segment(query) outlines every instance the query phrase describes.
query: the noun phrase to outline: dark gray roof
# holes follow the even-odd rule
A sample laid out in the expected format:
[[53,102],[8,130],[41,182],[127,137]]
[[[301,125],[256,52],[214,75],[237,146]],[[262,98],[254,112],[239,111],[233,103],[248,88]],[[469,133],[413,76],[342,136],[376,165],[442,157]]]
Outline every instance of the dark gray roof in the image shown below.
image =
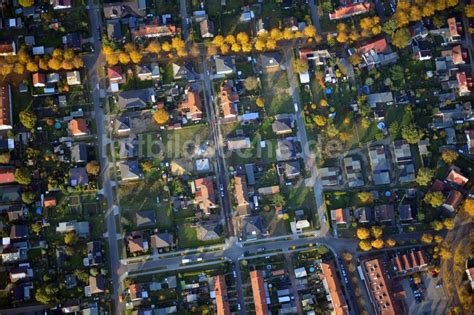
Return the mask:
[[280,66],[281,60],[282,62],[281,54],[276,52],[272,53],[268,53],[262,54],[259,57],[259,63],[261,67],[265,68],[269,68],[277,66]]
[[245,235],[257,235],[257,236],[261,234],[263,229],[263,222],[261,217],[259,216],[247,216],[242,219],[242,233]]
[[148,103],[152,101],[152,98],[155,94],[153,88],[146,88],[148,89],[132,90],[121,92],[118,96],[118,105],[121,109],[142,108],[146,107]]
[[87,145],[83,143],[75,143],[71,148],[71,160],[75,162],[87,162]]
[[145,226],[152,225],[156,224],[156,216],[154,211],[152,210],[148,211],[140,211],[136,213],[136,225],[139,227]]
[[173,237],[171,234],[167,233],[156,233],[158,234],[153,234],[150,238],[150,243],[151,247],[156,248],[164,248],[169,247],[173,245]]

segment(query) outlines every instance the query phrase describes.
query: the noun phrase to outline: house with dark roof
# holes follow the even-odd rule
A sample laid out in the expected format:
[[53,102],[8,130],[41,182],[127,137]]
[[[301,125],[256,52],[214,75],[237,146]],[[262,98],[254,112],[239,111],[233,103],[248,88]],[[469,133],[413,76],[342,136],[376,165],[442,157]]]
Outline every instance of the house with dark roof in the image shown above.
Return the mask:
[[96,276],[89,276],[89,285],[84,288],[85,294],[88,297],[93,295],[96,294],[104,293],[106,289],[106,283],[105,279],[102,275],[98,275]]
[[74,168],[69,169],[70,181],[71,186],[79,186],[77,185],[83,186],[88,185],[89,181],[88,175],[85,168],[83,167],[78,167]]
[[102,243],[99,241],[89,241],[91,242],[87,242],[86,247],[87,245],[87,259],[86,257],[87,262],[87,266],[91,266],[100,265],[105,262],[104,261],[102,253]]
[[138,137],[134,136],[131,136],[127,138],[121,138],[117,140],[118,144],[118,152],[120,159],[133,159],[138,157]]
[[127,161],[120,161],[118,164],[119,169],[122,181],[137,180],[142,179],[144,175],[141,169],[137,160],[131,160]]
[[81,42],[82,42],[80,33],[78,32],[74,32],[66,34],[62,37],[62,41],[65,49],[71,49],[75,51],[79,51],[82,49]]
[[121,25],[122,25],[120,21],[118,20],[107,20],[105,24],[106,26],[107,36],[109,40],[115,41],[119,42],[123,40],[124,38],[122,31]]
[[361,207],[354,210],[354,216],[359,223],[370,223],[372,219],[372,209],[369,207]]
[[284,162],[284,174],[286,177],[287,178],[291,180],[297,178],[301,175],[301,166],[299,161],[297,160],[293,161],[290,161]]
[[150,244],[151,248],[158,249],[168,248],[174,246],[173,237],[174,236],[169,233],[156,233],[150,236]]
[[282,59],[281,54],[277,52],[272,52],[274,53],[264,53],[259,55],[258,60],[258,65],[264,70],[268,72],[273,72],[278,71],[282,68],[281,63],[282,63]]
[[202,241],[215,240],[220,238],[221,228],[221,226],[217,223],[207,223],[205,224],[199,224],[196,228],[196,230],[197,238]]
[[375,185],[381,185],[390,183],[390,176],[388,163],[384,145],[377,145],[369,148],[369,158],[372,171],[372,179]]
[[161,78],[159,67],[157,63],[141,63],[143,64],[138,64],[136,67],[136,72],[139,79],[143,81],[148,80],[157,80]]
[[193,68],[191,63],[180,64],[174,63],[172,64],[173,76],[175,80],[178,80],[183,79],[189,81],[187,82],[192,82],[196,80],[196,75]]
[[393,142],[393,147],[395,162],[398,168],[398,173],[399,181],[402,183],[412,182],[415,181],[415,168],[412,157],[410,146],[406,141],[402,140],[397,140]]
[[20,221],[26,218],[27,212],[28,214],[27,208],[20,204],[16,204],[18,205],[13,205],[8,208],[5,212],[6,212],[7,216],[9,222],[16,221]]
[[293,120],[287,119],[276,119],[272,124],[272,128],[273,132],[277,135],[285,135],[290,134],[294,131],[292,130],[294,123],[293,125]]
[[464,197],[461,192],[460,192],[456,190],[451,190],[449,193],[442,206],[444,208],[451,212],[455,212],[456,210],[460,205],[464,199]]
[[216,75],[221,76],[229,75],[230,74],[235,73],[236,69],[235,64],[235,58],[231,56],[214,56],[213,61],[214,59],[215,73]]
[[351,156],[349,156],[344,158],[343,162],[347,180],[347,183],[350,188],[363,186],[365,183],[362,168],[361,160]]
[[142,109],[147,107],[148,103],[155,103],[155,93],[153,88],[147,88],[145,89],[124,91],[118,94],[118,100],[117,105],[121,110],[134,109]]
[[395,218],[395,213],[393,205],[388,204],[384,204],[382,205],[378,205],[374,207],[375,220],[379,222],[392,222]]
[[410,204],[403,204],[398,207],[400,221],[412,221],[413,219],[413,217],[412,208]]
[[26,240],[28,237],[28,226],[26,225],[13,225],[11,226],[10,235],[10,239],[16,241]]
[[103,12],[105,20],[116,19],[143,18],[145,15],[145,11],[139,9],[137,1],[125,2],[103,3]]
[[264,232],[263,227],[263,221],[261,217],[257,215],[255,216],[246,216],[241,219],[240,233],[242,238],[243,239],[247,240],[256,239],[260,237]]
[[210,20],[207,18],[206,18],[199,22],[200,33],[202,38],[211,38],[215,36],[215,31],[214,22]]
[[52,0],[52,5],[54,10],[57,10],[68,9],[72,7],[72,0]]
[[74,143],[71,148],[71,160],[76,163],[81,163],[86,162],[88,161],[87,152],[87,145],[84,143]]

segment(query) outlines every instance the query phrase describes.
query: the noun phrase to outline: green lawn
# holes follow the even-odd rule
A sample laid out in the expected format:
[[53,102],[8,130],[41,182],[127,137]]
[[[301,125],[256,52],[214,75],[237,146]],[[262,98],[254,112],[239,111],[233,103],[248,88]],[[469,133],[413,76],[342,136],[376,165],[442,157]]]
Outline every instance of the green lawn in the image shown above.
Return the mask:
[[179,247],[183,249],[188,248],[193,248],[203,246],[218,244],[224,240],[222,236],[220,239],[208,241],[202,241],[197,238],[197,234],[195,228],[192,227],[191,224],[183,224],[179,226],[178,233],[178,237]]
[[163,143],[166,149],[165,151],[168,158],[173,158],[188,157],[193,154],[194,150],[201,144],[209,140],[210,138],[210,133],[208,125],[200,124],[179,129],[171,131],[163,131],[162,133]]
[[265,73],[262,77],[263,92],[263,96],[265,103],[265,109],[267,114],[271,116],[276,114],[285,113],[293,113],[294,111],[292,99],[289,93],[289,84],[287,75],[286,71],[279,71],[272,73]]

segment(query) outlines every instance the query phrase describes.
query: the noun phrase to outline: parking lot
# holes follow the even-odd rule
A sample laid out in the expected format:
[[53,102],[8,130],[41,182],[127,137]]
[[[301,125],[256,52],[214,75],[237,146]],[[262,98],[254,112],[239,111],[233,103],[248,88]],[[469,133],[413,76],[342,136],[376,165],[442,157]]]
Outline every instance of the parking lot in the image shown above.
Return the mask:
[[438,278],[433,278],[424,274],[422,277],[424,285],[426,289],[422,294],[423,300],[419,303],[416,302],[414,294],[409,282],[408,278],[404,279],[400,281],[406,293],[406,300],[407,306],[409,310],[409,314],[413,315],[436,314],[445,314],[448,304],[448,300],[447,300],[442,287],[436,288]]

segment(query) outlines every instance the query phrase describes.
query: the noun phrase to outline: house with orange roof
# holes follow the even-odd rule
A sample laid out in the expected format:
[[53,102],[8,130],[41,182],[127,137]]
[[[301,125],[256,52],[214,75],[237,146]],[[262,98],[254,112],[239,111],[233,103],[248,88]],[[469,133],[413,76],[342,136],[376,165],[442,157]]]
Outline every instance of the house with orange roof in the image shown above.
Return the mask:
[[471,93],[470,89],[473,85],[472,78],[467,76],[468,75],[464,72],[459,72],[455,74],[457,75],[456,76],[458,91],[458,95],[461,96],[467,96]]
[[446,178],[446,181],[453,183],[459,186],[464,186],[470,180],[458,171],[460,170],[458,169],[456,170],[453,166],[449,172]]
[[218,276],[214,276],[214,290],[216,298],[216,303],[217,315],[229,315],[231,314],[228,299],[227,287],[224,275],[216,275]]
[[13,120],[12,115],[12,103],[11,88],[9,84],[5,82],[0,82],[0,130],[5,130],[12,129]]
[[320,276],[327,294],[329,295],[333,311],[333,314],[340,315],[344,315],[349,314],[348,306],[341,289],[341,284],[337,275],[337,270],[333,261],[328,262],[320,264],[322,272]]
[[117,83],[123,80],[124,79],[123,75],[123,71],[121,66],[118,65],[114,66],[108,67],[108,71],[107,69],[109,81],[113,83]]
[[0,56],[7,56],[16,55],[16,46],[15,41],[11,40],[12,41],[6,41],[0,42]]
[[458,22],[455,17],[454,17],[447,19],[448,25],[448,30],[449,34],[448,39],[449,42],[457,42],[461,40],[462,25],[461,22]]
[[85,136],[89,134],[89,132],[86,121],[84,118],[74,118],[76,119],[72,119],[69,123],[69,129],[72,136]]
[[362,14],[367,13],[371,10],[373,6],[372,3],[366,2],[361,2],[359,3],[352,3],[346,6],[341,7],[337,8],[334,12],[330,13],[329,12],[329,16],[330,20],[337,20],[351,17],[353,16]]
[[43,206],[46,208],[48,208],[56,206],[57,204],[56,198],[53,196],[46,196],[43,201]]
[[465,60],[467,60],[468,56],[467,52],[463,49],[461,45],[456,45],[451,48],[447,50],[442,51],[441,54],[442,57],[450,57],[454,65],[462,64],[466,64]]
[[131,301],[139,301],[145,298],[148,298],[148,293],[147,291],[143,289],[142,285],[138,284],[133,284],[129,286],[129,293]]
[[350,212],[348,208],[346,208],[344,209],[341,208],[337,209],[331,210],[331,220],[337,224],[347,224],[350,220]]
[[182,114],[185,119],[193,121],[198,121],[203,118],[202,105],[199,93],[200,92],[190,86],[187,91],[186,99],[179,104],[178,109]]
[[386,65],[394,62],[398,60],[398,54],[392,51],[385,37],[376,37],[378,38],[371,39],[367,41],[363,44],[356,47],[354,52],[353,48],[348,51],[351,55],[355,53],[360,54],[364,62],[362,66],[367,66]]
[[11,166],[6,166],[4,167],[0,167],[0,184],[9,184],[15,182],[15,167]]
[[421,271],[427,268],[428,265],[424,251],[420,250],[413,250],[409,252],[402,254],[396,254],[392,259],[392,263],[394,268],[394,272],[395,272],[397,276],[404,276],[412,273]]
[[256,315],[265,315],[269,314],[268,309],[266,298],[265,285],[263,276],[263,272],[260,270],[255,270],[250,272],[252,291],[254,302]]
[[142,25],[138,27],[138,29],[132,32],[132,36],[134,40],[138,38],[157,38],[170,36],[174,36],[179,34],[181,30],[180,28],[173,25],[165,25],[149,24],[145,24],[147,25]]
[[196,195],[194,201],[198,204],[200,209],[204,212],[205,215],[211,215],[210,209],[217,208],[216,199],[213,180],[211,176],[197,179],[193,182],[192,188],[192,192]]
[[220,98],[221,106],[224,118],[229,119],[235,119],[237,116],[236,103],[239,102],[239,97],[238,93],[233,90],[233,85],[231,80],[225,80],[220,88]]
[[234,190],[236,202],[237,203],[236,210],[239,216],[249,215],[251,211],[250,204],[248,197],[248,192],[247,187],[246,176],[244,175],[239,175],[234,177]]
[[46,75],[43,73],[34,73],[32,76],[32,80],[33,86],[38,88],[45,87],[46,83]]

